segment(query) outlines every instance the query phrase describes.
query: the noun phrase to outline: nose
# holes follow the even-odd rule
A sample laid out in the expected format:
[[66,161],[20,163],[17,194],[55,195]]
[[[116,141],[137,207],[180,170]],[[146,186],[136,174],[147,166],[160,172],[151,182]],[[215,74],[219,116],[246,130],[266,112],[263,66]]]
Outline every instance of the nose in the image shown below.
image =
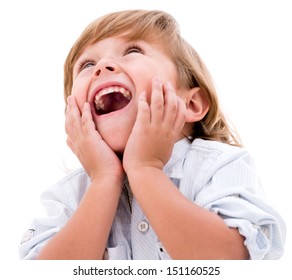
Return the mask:
[[119,66],[115,63],[113,61],[102,59],[104,60],[101,60],[96,64],[94,74],[96,77],[101,75],[102,73],[111,72],[117,72],[119,70]]

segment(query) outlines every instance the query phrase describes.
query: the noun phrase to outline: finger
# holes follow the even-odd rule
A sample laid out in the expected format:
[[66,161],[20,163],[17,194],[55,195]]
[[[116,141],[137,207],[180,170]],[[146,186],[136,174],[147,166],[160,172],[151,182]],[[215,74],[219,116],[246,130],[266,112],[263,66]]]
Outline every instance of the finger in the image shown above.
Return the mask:
[[77,106],[75,98],[73,96],[69,96],[67,100],[68,104],[66,114],[65,127],[66,133],[72,135],[76,135],[77,131],[79,133],[81,130],[81,115],[79,110]]
[[90,104],[87,102],[85,102],[83,107],[81,120],[82,126],[82,132],[86,135],[87,135],[91,133],[96,131],[94,122],[92,118],[92,112],[91,114]]
[[138,110],[136,122],[141,123],[150,123],[150,108],[147,101],[146,92],[141,92],[139,96],[138,105]]
[[175,133],[175,134],[179,134],[182,131],[185,124],[186,116],[186,106],[183,100],[179,97],[177,97],[177,112],[174,124],[173,129]]
[[165,94],[165,104],[163,120],[165,124],[171,127],[173,127],[177,113],[178,107],[177,101],[177,97],[175,92],[170,82],[167,82],[163,87]]
[[80,117],[81,113],[79,109],[77,104],[76,99],[74,96],[70,95],[69,97],[68,95],[67,102],[67,112],[72,112]]
[[75,155],[75,148],[72,142],[68,136],[66,142],[68,146]]
[[152,81],[152,85],[151,102],[150,106],[151,114],[151,123],[155,123],[162,122],[163,118],[164,104],[164,98],[163,93],[161,80],[157,77],[154,77]]

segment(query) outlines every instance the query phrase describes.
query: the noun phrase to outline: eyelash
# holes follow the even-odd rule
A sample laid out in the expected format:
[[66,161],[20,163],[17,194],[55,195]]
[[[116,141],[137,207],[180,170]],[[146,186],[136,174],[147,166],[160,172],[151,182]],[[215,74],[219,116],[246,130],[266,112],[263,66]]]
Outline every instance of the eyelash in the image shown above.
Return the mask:
[[[131,45],[130,45],[124,50],[123,55],[124,56],[132,53],[136,53],[145,54],[144,50],[138,45],[137,44],[133,44]],[[87,68],[89,64],[91,64],[95,65],[95,64],[94,60],[90,59],[86,59],[82,61],[79,64],[78,68],[78,72],[80,72]]]
[[[129,54],[132,53],[136,53],[145,54],[144,50],[138,45],[137,44],[134,44],[130,45],[126,48],[124,52],[124,56]],[[136,52],[131,52],[134,50]]]
[[79,72],[85,69],[85,67],[86,69],[88,65],[91,64],[95,65],[95,62],[91,59],[86,59],[82,61],[79,63],[78,69],[78,73]]

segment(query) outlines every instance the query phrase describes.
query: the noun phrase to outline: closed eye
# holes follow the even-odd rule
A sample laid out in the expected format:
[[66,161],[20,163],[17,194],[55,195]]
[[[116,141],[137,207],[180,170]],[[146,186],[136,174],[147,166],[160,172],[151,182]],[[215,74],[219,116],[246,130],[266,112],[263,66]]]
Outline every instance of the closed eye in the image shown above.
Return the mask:
[[125,50],[124,52],[124,56],[129,54],[136,53],[145,54],[144,50],[138,45],[134,44],[133,45],[129,45]]
[[95,62],[93,60],[89,59],[86,59],[84,60],[79,63],[78,72],[80,72],[87,68],[92,67],[96,66],[95,65]]

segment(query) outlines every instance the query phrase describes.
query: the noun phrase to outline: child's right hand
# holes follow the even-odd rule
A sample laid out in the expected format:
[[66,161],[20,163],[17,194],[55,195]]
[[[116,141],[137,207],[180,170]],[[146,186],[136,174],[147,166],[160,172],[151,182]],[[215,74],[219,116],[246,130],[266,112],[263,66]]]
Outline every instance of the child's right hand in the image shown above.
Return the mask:
[[107,176],[110,178],[115,178],[122,181],[124,173],[120,160],[103,139],[96,129],[92,117],[92,115],[89,103],[86,102],[81,113],[78,107],[74,96],[69,96],[67,100],[68,104],[66,114],[65,128],[67,135],[67,143],[70,148],[78,158],[80,162],[91,179],[91,181],[98,180]]

